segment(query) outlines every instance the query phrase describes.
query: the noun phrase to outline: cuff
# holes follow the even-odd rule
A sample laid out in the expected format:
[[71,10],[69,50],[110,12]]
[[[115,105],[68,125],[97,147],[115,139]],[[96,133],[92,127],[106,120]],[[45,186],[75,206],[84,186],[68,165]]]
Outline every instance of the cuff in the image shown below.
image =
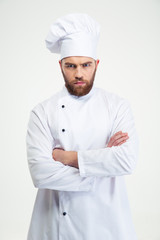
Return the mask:
[[87,175],[85,169],[85,165],[83,160],[83,156],[81,155],[83,155],[83,151],[78,151],[77,153],[78,161],[80,176],[82,177],[86,177]]

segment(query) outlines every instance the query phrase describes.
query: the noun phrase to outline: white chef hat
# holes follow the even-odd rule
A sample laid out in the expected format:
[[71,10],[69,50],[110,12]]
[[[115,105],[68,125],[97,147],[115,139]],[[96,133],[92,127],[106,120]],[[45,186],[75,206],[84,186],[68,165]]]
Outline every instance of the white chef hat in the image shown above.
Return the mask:
[[97,59],[97,45],[99,37],[100,27],[98,23],[92,18],[86,14],[78,13],[73,13],[75,14],[70,14],[63,17],[57,19],[56,22],[51,25],[50,30],[45,40],[46,44],[46,46],[50,51],[54,53],[58,53],[61,55],[61,59],[71,56],[85,56],[90,57],[94,59]]

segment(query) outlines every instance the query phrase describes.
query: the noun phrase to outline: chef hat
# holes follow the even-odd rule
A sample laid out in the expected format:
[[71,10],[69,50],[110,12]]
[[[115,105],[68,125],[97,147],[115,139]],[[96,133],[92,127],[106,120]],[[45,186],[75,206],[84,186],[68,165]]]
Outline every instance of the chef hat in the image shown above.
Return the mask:
[[99,37],[100,27],[98,23],[92,18],[86,14],[76,13],[74,14],[70,14],[60,18],[56,20],[56,22],[51,25],[50,30],[45,40],[46,44],[46,46],[50,51],[54,53],[58,53],[61,55],[61,59],[71,56],[83,56],[90,57],[94,59],[97,59],[97,45]]

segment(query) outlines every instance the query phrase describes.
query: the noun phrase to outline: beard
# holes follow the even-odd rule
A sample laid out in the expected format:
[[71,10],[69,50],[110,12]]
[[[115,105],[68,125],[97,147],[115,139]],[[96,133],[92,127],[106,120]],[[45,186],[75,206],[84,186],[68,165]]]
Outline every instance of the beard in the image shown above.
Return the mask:
[[[84,79],[78,79],[78,78],[74,80],[70,81],[68,79],[65,75],[63,71],[62,69],[63,78],[64,76],[65,85],[68,91],[71,95],[79,96],[83,96],[89,93],[93,86],[94,81],[96,72],[96,68],[94,71],[94,72],[91,77],[90,81],[88,81]],[[79,85],[79,86],[74,83],[79,81],[83,82],[86,84],[84,85]]]

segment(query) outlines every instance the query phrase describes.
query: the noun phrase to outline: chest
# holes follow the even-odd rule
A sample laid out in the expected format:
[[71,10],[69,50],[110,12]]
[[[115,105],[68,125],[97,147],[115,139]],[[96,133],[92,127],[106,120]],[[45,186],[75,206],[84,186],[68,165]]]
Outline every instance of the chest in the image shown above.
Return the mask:
[[97,101],[95,98],[89,101],[77,101],[70,99],[60,99],[56,106],[56,111],[53,112],[49,122],[51,131],[56,143],[56,147],[61,147],[67,150],[84,150],[105,147],[108,141],[110,133],[111,126],[110,125],[110,116],[107,104],[102,100]]

